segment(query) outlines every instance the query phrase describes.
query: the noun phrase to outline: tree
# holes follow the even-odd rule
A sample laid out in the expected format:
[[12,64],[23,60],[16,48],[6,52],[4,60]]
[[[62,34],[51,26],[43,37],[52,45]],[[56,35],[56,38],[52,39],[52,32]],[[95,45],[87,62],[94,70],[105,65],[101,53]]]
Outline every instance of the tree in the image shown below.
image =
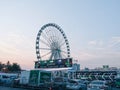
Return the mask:
[[4,64],[0,62],[0,71],[7,72],[16,72],[21,71],[21,69],[20,65],[19,65],[16,63],[10,64],[9,60],[6,64]]
[[2,70],[3,66],[1,62],[0,63],[0,72]]
[[8,67],[10,64],[9,60],[6,64]]
[[20,66],[16,63],[13,63],[12,67],[12,71],[21,71],[21,70]]
[[12,70],[12,66],[9,61],[6,63],[6,68],[8,71],[8,72]]

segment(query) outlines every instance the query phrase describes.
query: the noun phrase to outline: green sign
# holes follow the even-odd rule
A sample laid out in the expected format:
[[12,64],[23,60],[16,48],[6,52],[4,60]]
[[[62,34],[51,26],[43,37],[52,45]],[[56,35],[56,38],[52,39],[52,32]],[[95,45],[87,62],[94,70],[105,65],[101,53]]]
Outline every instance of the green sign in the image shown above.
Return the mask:
[[63,59],[59,59],[53,60],[49,60],[43,61],[45,60],[41,61],[36,61],[35,64],[35,68],[59,68],[68,67],[72,67],[72,58],[67,58]]
[[40,83],[51,82],[51,72],[40,72]]
[[30,73],[29,83],[30,85],[34,85],[34,86],[38,85],[39,74],[39,70],[31,70]]

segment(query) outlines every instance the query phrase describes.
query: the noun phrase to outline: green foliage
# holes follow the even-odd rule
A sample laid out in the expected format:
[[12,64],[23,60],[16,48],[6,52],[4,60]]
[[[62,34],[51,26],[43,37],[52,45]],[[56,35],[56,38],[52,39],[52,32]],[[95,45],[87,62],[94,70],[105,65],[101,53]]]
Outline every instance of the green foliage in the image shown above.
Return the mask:
[[12,67],[12,71],[20,71],[21,70],[20,66],[16,63],[13,63]]
[[16,72],[21,71],[21,69],[20,65],[19,65],[16,63],[10,64],[9,60],[6,64],[4,64],[0,62],[0,71],[7,72]]

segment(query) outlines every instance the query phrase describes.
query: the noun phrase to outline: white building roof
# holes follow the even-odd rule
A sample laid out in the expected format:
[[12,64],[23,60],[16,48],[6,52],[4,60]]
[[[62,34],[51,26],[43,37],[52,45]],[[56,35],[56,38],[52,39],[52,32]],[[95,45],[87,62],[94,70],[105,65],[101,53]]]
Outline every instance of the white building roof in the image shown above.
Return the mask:
[[38,69],[34,69],[32,70],[36,70],[47,71],[57,71],[68,70],[72,70],[72,68],[36,68]]

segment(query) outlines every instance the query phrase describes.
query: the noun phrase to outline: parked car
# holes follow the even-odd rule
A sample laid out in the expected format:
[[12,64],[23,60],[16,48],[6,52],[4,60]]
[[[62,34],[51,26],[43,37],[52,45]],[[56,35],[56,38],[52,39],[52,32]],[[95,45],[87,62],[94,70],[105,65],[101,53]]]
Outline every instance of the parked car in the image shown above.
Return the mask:
[[66,89],[75,90],[87,90],[87,88],[86,83],[85,85],[83,80],[73,79],[71,80],[69,80],[67,86],[66,84]]
[[83,80],[83,83],[87,85],[91,82],[88,80]]
[[53,86],[55,90],[58,89],[59,90],[60,88],[65,89],[67,84],[68,80],[67,78],[59,77],[55,78],[53,80]]
[[97,90],[109,90],[109,86],[108,86],[106,81],[98,80],[93,80],[95,81],[90,81],[92,82],[88,85],[88,89],[86,90],[94,90],[92,89]]
[[88,85],[90,82],[89,78],[85,77],[81,77],[81,79],[79,79],[84,81],[84,84]]

